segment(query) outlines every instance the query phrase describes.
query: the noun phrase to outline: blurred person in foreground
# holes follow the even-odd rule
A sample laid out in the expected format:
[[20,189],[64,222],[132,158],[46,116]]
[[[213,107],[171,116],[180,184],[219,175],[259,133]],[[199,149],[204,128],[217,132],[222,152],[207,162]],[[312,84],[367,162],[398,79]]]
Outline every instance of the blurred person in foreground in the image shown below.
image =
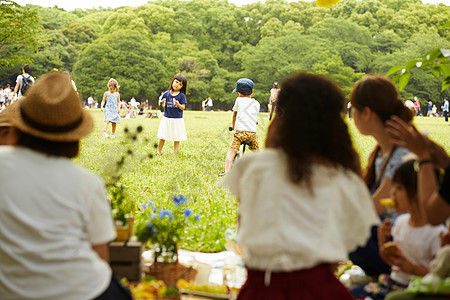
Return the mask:
[[9,108],[0,112],[0,146],[5,145],[14,145],[16,142],[16,136],[8,117],[9,113]]
[[244,251],[243,259],[248,271],[248,278],[237,299],[354,299],[347,290],[332,273],[336,263],[346,260],[349,252],[366,243],[370,235],[370,227],[379,222],[368,189],[362,180],[358,154],[354,149],[345,123],[341,115],[345,99],[337,85],[325,77],[308,73],[297,73],[288,77],[282,82],[274,118],[269,128],[265,150],[245,155],[231,170],[222,183],[239,199],[239,213],[238,240]]
[[89,113],[81,108],[81,102],[68,77],[62,74],[54,73],[42,76],[28,91],[25,98],[8,108],[9,120],[17,137],[16,146],[0,146],[0,229],[0,294],[2,299],[74,299],[131,299],[130,292],[121,287],[113,275],[108,263],[109,258],[108,243],[116,237],[109,204],[106,195],[104,185],[101,179],[71,162],[70,159],[78,156],[80,139],[90,133],[93,128],[93,120]]

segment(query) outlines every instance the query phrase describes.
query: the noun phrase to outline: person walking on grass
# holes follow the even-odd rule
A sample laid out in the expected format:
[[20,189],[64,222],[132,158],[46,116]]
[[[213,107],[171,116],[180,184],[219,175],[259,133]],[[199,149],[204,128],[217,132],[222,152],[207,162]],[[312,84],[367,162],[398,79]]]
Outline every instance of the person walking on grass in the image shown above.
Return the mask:
[[103,137],[108,137],[107,128],[110,122],[112,129],[111,138],[115,138],[116,124],[121,123],[120,116],[120,101],[119,86],[117,80],[111,78],[108,82],[107,86],[109,90],[105,92],[101,103],[101,111],[104,111],[105,115],[105,118],[103,132]]
[[220,173],[219,176],[225,176],[231,169],[234,158],[239,150],[241,144],[246,141],[251,141],[250,150],[259,150],[259,146],[256,133],[257,118],[260,108],[260,104],[253,97],[252,99],[254,85],[253,81],[247,78],[241,78],[236,82],[236,87],[233,91],[233,93],[237,92],[238,96],[233,107],[233,116],[231,129],[235,131],[232,142],[228,151],[225,162],[225,171]]
[[16,99],[19,99],[24,96],[24,95],[26,91],[35,81],[33,77],[29,74],[31,69],[29,65],[27,64],[23,66],[22,70],[22,74],[17,76],[16,83],[13,94],[14,95],[16,96]]
[[164,113],[159,126],[157,137],[159,141],[157,154],[162,154],[162,149],[166,140],[174,142],[174,150],[173,155],[177,155],[179,149],[180,141],[184,141],[187,140],[185,125],[183,118],[183,111],[185,110],[187,101],[186,100],[187,80],[185,76],[178,72],[172,79],[168,90],[162,95],[161,105],[165,108]]
[[443,115],[445,119],[445,122],[448,122],[449,106],[448,98],[446,96],[444,99],[444,103],[442,107],[443,111]]

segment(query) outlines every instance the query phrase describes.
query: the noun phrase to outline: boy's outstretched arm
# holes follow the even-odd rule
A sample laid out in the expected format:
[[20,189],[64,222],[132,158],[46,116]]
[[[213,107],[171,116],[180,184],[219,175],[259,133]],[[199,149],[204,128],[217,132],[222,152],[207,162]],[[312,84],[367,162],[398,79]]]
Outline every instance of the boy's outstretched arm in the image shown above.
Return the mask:
[[233,112],[232,123],[232,127],[234,130],[235,126],[237,114],[237,111],[235,111]]

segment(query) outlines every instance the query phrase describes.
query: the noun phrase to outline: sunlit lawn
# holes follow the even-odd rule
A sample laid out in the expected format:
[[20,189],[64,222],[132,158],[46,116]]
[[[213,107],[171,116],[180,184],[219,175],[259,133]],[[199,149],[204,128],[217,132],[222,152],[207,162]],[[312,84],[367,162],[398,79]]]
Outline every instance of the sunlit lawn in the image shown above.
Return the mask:
[[[162,156],[146,157],[148,153],[155,154],[156,137],[160,119],[149,119],[139,115],[137,119],[123,119],[117,130],[116,139],[102,138],[103,114],[100,110],[91,110],[95,123],[94,132],[82,142],[81,154],[75,162],[102,176],[107,168],[113,166],[124,149],[122,142],[123,130],[127,127],[133,131],[139,124],[145,128],[132,148],[135,158],[123,180],[129,188],[130,198],[140,204],[152,201],[160,206],[169,208],[171,198],[176,195],[185,195],[189,200],[188,206],[201,216],[200,222],[186,231],[181,247],[193,250],[209,252],[225,250],[225,229],[236,227],[236,200],[220,184],[221,179],[217,174],[223,170],[225,156],[233,134],[228,130],[232,116],[232,112],[206,112],[186,111],[184,116],[188,137],[187,142],[181,142],[179,156],[173,157],[173,143],[166,142]],[[450,147],[450,126],[444,124],[443,118],[416,118],[415,123],[419,130],[428,132],[429,136],[443,146],[449,153]],[[373,138],[361,135],[350,120],[349,127],[355,146],[360,155],[363,166],[367,163],[367,157],[375,143]],[[261,146],[263,145],[268,124],[268,113],[260,113],[257,132]]]

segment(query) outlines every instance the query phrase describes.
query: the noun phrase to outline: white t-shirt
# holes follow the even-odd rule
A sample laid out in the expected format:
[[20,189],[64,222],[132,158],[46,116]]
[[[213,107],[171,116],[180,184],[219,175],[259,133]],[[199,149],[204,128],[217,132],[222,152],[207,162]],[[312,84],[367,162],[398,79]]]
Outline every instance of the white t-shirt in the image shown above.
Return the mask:
[[17,92],[17,94],[19,98],[22,97],[21,89],[22,85],[22,80],[23,76],[30,77],[33,83],[35,82],[34,77],[28,74],[22,74],[17,76],[16,83],[19,82],[19,88]]
[[212,107],[213,106],[213,102],[212,99],[209,99],[207,103],[207,107],[208,106]]
[[[392,229],[392,233],[393,239],[405,257],[413,263],[421,266],[428,267],[431,261],[440,249],[440,241],[439,234],[441,231],[445,231],[445,226],[441,225],[435,226],[427,225],[420,227],[411,227],[408,223],[410,216],[408,212],[397,217]],[[396,271],[394,267],[390,277],[394,280],[405,285],[409,283],[410,274]]]
[[406,107],[410,109],[414,108],[414,103],[410,100],[406,100],[404,104],[405,104]]
[[237,111],[236,121],[234,129],[238,131],[243,131],[256,132],[257,118],[260,108],[260,104],[255,99],[246,97],[237,97],[234,105],[232,109],[233,111]]
[[11,89],[9,88],[5,88],[4,91],[6,101],[7,99],[11,99]]
[[345,260],[351,251],[365,244],[370,235],[371,226],[379,223],[368,188],[358,175],[342,168],[332,168],[313,164],[310,189],[306,184],[294,184],[289,180],[287,156],[280,150],[266,149],[259,152],[246,154],[231,170],[222,183],[240,200],[239,208],[240,220],[237,239],[244,251],[243,260],[248,267],[260,270],[283,271],[290,271],[310,268],[321,263],[334,262]]
[[0,146],[0,153],[0,279],[0,299],[44,299],[49,300],[63,299],[68,300],[93,299],[105,291],[111,281],[111,268],[92,249],[92,245],[104,244],[116,238],[110,208],[102,180],[97,176],[77,166],[68,159],[47,156],[22,147]]

